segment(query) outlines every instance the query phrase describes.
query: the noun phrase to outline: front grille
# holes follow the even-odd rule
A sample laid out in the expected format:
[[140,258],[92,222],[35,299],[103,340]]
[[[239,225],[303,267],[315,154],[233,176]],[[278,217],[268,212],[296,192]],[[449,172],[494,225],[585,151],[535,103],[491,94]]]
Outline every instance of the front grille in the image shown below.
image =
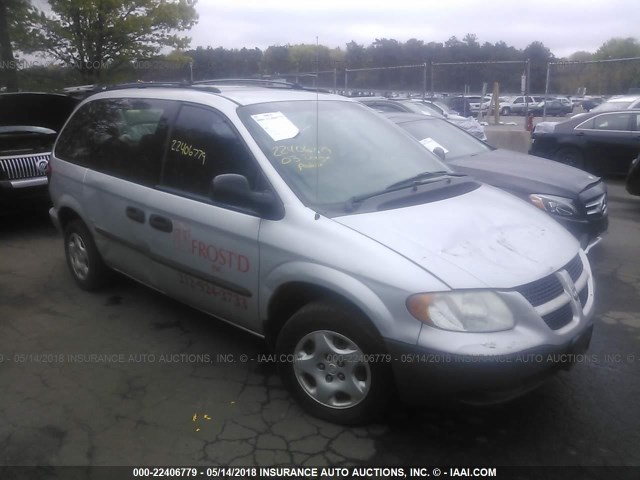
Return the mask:
[[50,157],[49,153],[42,153],[44,154],[24,155],[13,157],[8,157],[0,158],[0,169],[2,172],[2,177],[9,180],[15,180],[22,179],[45,176],[45,172],[40,171],[37,164],[43,160],[48,162]]
[[574,283],[576,282],[582,273],[583,267],[582,261],[579,255],[576,255],[568,264],[563,267],[567,272],[571,278]]
[[598,214],[605,215],[607,212],[607,197],[606,193],[599,196],[594,199],[591,199],[585,202],[585,208],[588,216],[596,215]]
[[[538,306],[548,302],[563,294],[564,290],[560,282],[554,273],[541,279],[521,286],[516,289],[521,294],[530,302],[533,307]],[[576,255],[570,262],[563,267],[568,273],[574,282],[579,278],[583,270],[582,262],[580,256]]]
[[579,299],[581,304],[583,308],[585,307],[588,297],[589,290],[588,288],[588,284],[584,286],[584,287],[579,293]]
[[543,304],[557,297],[562,294],[564,290],[558,279],[552,274],[544,278],[519,287],[516,290],[520,293],[535,307]]
[[[559,329],[563,327],[571,322],[573,318],[573,314],[570,303],[568,303],[556,310],[544,316],[543,315],[543,319],[548,326],[553,330]],[[587,290],[586,288],[583,290]]]
[[[556,274],[552,274],[539,280],[521,286],[516,289],[521,294],[535,307],[542,305],[564,295],[564,290]],[[573,319],[573,313],[570,301],[559,308],[542,316],[546,324],[553,330],[557,330],[569,324]],[[561,269],[565,270],[575,284],[583,273],[584,267],[580,255],[577,255]],[[583,309],[587,303],[589,292],[589,287],[587,283],[578,294],[578,298]]]

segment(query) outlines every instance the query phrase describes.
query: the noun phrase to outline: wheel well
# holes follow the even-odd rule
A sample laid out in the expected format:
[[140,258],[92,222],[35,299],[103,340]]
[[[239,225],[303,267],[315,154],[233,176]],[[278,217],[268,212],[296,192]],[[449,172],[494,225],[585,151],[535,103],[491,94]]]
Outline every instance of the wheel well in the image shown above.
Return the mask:
[[58,218],[63,231],[67,225],[72,221],[76,219],[80,219],[82,221],[80,216],[72,209],[68,207],[62,207],[58,213]]
[[265,322],[265,326],[264,330],[267,343],[271,346],[274,346],[279,332],[291,316],[307,304],[319,300],[335,300],[335,301],[348,304],[362,313],[365,318],[368,316],[356,305],[343,296],[331,290],[321,286],[303,282],[292,282],[279,287],[272,297],[268,309],[268,318]]

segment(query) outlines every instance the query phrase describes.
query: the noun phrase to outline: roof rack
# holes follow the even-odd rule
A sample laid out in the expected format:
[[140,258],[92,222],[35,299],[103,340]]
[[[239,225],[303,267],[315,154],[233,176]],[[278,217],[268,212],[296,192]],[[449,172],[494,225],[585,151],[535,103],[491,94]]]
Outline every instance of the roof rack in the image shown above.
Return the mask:
[[281,80],[264,79],[242,78],[223,78],[219,79],[200,80],[193,82],[193,85],[197,85],[220,84],[220,83],[242,85],[257,85],[277,87],[283,87],[295,89],[305,89],[302,85]]
[[267,88],[288,88],[296,90],[312,91],[316,91],[324,93],[331,93],[327,89],[311,87],[307,87],[297,83],[288,82],[283,80],[262,79],[244,78],[224,78],[218,79],[201,80],[193,82],[192,85],[196,86],[205,85],[225,84],[240,85],[256,85],[263,86]]
[[[134,83],[125,83],[105,86],[100,89],[102,91],[116,90],[130,88],[189,88],[193,86],[193,84],[189,82],[136,82]],[[207,87],[206,89],[214,93],[220,93],[220,90],[214,87]]]
[[259,85],[268,88],[288,88],[296,90],[330,93],[330,90],[303,86],[297,83],[292,83],[280,80],[260,79],[224,78],[220,79],[201,80],[193,82],[188,82],[184,81],[178,82],[133,82],[108,85],[101,84],[87,85],[66,88],[65,91],[70,94],[85,97],[101,92],[134,88],[138,89],[151,88],[194,88],[198,90],[213,93],[223,93],[216,85],[222,84],[241,85]]

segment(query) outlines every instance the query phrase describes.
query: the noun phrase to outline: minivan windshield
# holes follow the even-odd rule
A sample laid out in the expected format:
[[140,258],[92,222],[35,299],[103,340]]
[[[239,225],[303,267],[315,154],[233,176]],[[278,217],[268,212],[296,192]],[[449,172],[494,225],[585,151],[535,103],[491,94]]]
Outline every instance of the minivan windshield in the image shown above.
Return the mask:
[[266,156],[297,196],[308,206],[319,207],[348,203],[354,198],[383,190],[405,180],[427,172],[452,172],[439,159],[387,120],[367,107],[355,102],[319,99],[321,101],[289,101],[265,103],[239,107],[237,113]]

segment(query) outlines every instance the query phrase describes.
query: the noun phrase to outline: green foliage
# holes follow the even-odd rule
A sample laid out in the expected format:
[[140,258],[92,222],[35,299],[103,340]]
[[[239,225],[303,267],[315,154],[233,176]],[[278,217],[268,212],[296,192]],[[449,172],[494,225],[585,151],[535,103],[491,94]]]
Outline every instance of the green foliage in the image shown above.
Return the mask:
[[187,47],[190,41],[189,37],[182,37],[174,33],[190,29],[196,23],[198,17],[192,0],[49,0],[51,15],[32,7],[27,23],[30,41],[23,46],[23,51],[43,53],[79,71],[86,80],[95,80],[101,78],[103,70],[116,67],[137,58],[147,58],[158,54],[163,47],[170,47],[181,50]]
[[9,90],[18,90],[18,78],[16,64],[16,57],[14,51],[17,45],[24,41],[27,37],[27,32],[21,20],[26,16],[30,6],[28,0],[0,0],[0,84],[6,84]]
[[640,57],[640,42],[634,38],[612,38],[604,43],[597,51],[594,55],[595,59],[602,60],[614,58],[625,58]]

